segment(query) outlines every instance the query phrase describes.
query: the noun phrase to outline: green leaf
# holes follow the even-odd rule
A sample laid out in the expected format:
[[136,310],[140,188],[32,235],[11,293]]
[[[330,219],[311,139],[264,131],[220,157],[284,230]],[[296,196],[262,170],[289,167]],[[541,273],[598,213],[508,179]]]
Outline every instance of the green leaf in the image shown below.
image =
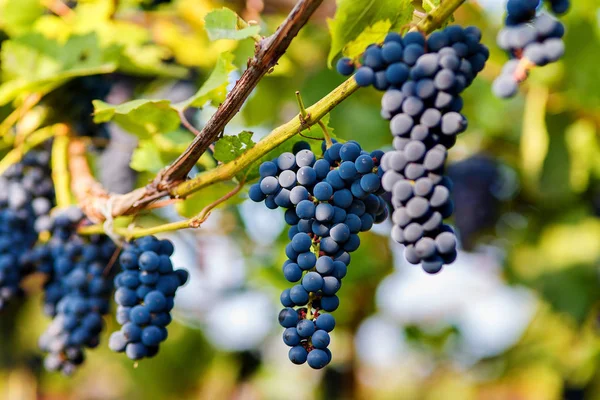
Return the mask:
[[389,0],[337,0],[337,9],[334,18],[328,20],[328,24],[331,37],[331,46],[328,58],[328,63],[330,67],[334,59],[344,48],[348,43],[356,39],[367,28],[374,25],[379,21],[390,20],[392,29],[398,29],[411,21],[414,8],[411,2],[407,1]]
[[[161,170],[164,166],[173,162],[180,154],[184,152],[188,145],[193,139],[193,135],[188,131],[182,128],[163,134],[155,135],[148,139],[140,140],[138,147],[134,151],[130,165],[131,168],[140,172],[149,172],[155,174]],[[198,163],[200,167],[209,168],[214,168],[215,164],[213,158],[206,152],[206,157],[203,155]],[[213,163],[206,164],[207,158]]]
[[197,92],[193,96],[186,100],[173,106],[179,110],[183,110],[191,106],[196,107],[203,107],[209,100],[213,105],[217,106],[224,101],[227,93],[228,78],[230,73],[237,70],[233,63],[234,55],[228,52],[225,52],[220,55],[215,67],[208,78]]
[[22,0],[18,1],[6,1],[3,3],[0,2],[0,28],[6,31],[9,35],[14,36],[21,34],[31,29],[36,20],[45,12],[45,8],[40,0]]
[[248,131],[244,131],[237,135],[225,136],[218,140],[215,145],[214,155],[215,159],[224,163],[234,160],[247,150],[253,147],[255,143],[253,142],[252,137],[253,133]]
[[[50,78],[59,73],[81,69],[92,69],[105,65],[104,53],[99,46],[98,39],[95,34],[91,33],[80,36],[72,36],[63,44],[38,34],[30,34],[9,40],[3,43],[1,54],[4,79],[24,78],[31,81]],[[109,61],[114,63],[116,59],[111,55]]]
[[97,100],[92,101],[95,109],[94,116],[94,121],[97,123],[107,122],[112,120],[126,130],[142,139],[149,138],[156,134],[169,132],[175,130],[179,126],[180,122],[179,114],[171,105],[170,101],[166,100],[156,100],[138,99],[118,105],[113,105]]
[[74,77],[114,72],[117,66],[115,54],[103,51],[99,46],[98,39],[94,33],[71,37],[63,44],[38,34],[29,34],[13,39],[5,41],[0,52],[0,57],[4,82],[0,87],[0,105],[5,104],[24,93],[36,92],[44,94],[63,84]]
[[205,17],[205,28],[210,40],[227,39],[240,40],[251,37],[259,33],[260,29],[259,25],[250,26],[244,21],[234,12],[226,7],[209,12]]
[[183,78],[187,76],[188,72],[186,68],[176,65],[166,63],[162,60],[166,59],[165,49],[155,45],[145,45],[143,46],[126,47],[122,49],[119,60],[119,71],[133,75],[142,76],[156,76],[168,78]]
[[352,59],[358,59],[365,50],[367,46],[373,43],[383,42],[392,25],[389,20],[382,20],[366,28],[357,38],[346,45],[343,50],[343,55]]
[[157,147],[152,140],[142,140],[134,151],[130,163],[130,167],[134,170],[140,172],[149,171],[147,172],[157,173],[162,169],[164,165],[160,150]]
[[115,71],[116,64],[108,64],[97,68],[83,69],[79,69],[71,71],[66,71],[45,79],[30,81],[23,79],[10,80],[0,86],[0,106],[4,105],[23,94],[34,93],[46,94],[70,80],[77,77],[101,74],[107,74]]

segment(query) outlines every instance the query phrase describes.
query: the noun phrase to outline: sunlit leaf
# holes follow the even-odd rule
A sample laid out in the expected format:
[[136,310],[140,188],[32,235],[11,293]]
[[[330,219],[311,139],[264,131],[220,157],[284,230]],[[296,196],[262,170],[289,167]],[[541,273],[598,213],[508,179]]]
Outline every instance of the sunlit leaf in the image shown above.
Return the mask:
[[356,39],[364,30],[380,21],[388,20],[391,24],[391,29],[399,29],[411,21],[414,8],[411,2],[407,1],[387,0],[337,0],[337,9],[334,18],[328,20],[328,24],[331,37],[331,46],[328,58],[328,63],[330,66],[335,58],[343,49],[348,43]]
[[226,96],[229,74],[237,68],[233,64],[234,54],[227,52],[221,54],[213,71],[195,95],[184,101],[173,106],[180,110],[187,108],[191,106],[196,107],[202,107],[209,101],[216,106],[223,102]]
[[231,135],[225,136],[218,140],[215,146],[214,155],[215,159],[224,163],[231,161],[238,157],[247,150],[253,147],[255,144],[252,139],[252,132],[244,131],[237,135]]
[[154,100],[138,99],[118,105],[113,105],[97,100],[93,102],[95,110],[94,117],[94,121],[98,123],[113,121],[129,132],[141,138],[148,138],[156,134],[169,132],[174,130],[180,125],[180,119],[178,113],[171,105],[170,101],[166,100]]
[[373,43],[383,42],[384,38],[390,30],[391,26],[391,22],[388,20],[382,20],[366,28],[357,38],[346,45],[343,50],[343,55],[352,59],[357,59],[365,50],[367,46]]
[[131,158],[130,167],[134,170],[140,172],[146,171],[156,173],[160,171],[165,165],[161,156],[161,152],[151,140],[143,140],[139,142],[138,146],[134,151]]
[[173,65],[163,62],[166,57],[165,49],[154,45],[146,45],[144,46],[128,47],[123,50],[119,63],[119,70],[133,75],[148,76],[157,76],[175,78],[184,78],[188,73],[188,69],[177,65]]
[[[155,135],[148,139],[140,140],[137,148],[135,149],[131,160],[130,167],[135,170],[141,172],[149,172],[154,174],[158,172],[165,166],[173,162],[187,147],[193,138],[193,136],[189,131],[182,129],[177,129],[163,134]],[[214,167],[214,161],[211,157],[202,157],[198,165],[204,166],[208,158],[212,160],[212,164],[206,164],[210,167]]]
[[0,105],[5,104],[21,94],[33,91],[44,94],[61,85],[73,77],[114,72],[117,66],[115,54],[103,51],[99,46],[96,34],[91,34],[70,37],[68,41],[63,44],[38,34],[29,34],[15,39],[8,40],[3,43],[0,53],[4,83],[0,87]]
[[0,28],[6,31],[9,35],[14,36],[25,32],[30,29],[37,19],[44,13],[45,9],[39,0],[19,0],[17,1],[10,1],[0,2]]
[[208,34],[210,40],[227,39],[240,40],[251,37],[259,33],[260,29],[259,25],[250,26],[244,21],[234,12],[226,7],[209,12],[205,17],[205,28]]

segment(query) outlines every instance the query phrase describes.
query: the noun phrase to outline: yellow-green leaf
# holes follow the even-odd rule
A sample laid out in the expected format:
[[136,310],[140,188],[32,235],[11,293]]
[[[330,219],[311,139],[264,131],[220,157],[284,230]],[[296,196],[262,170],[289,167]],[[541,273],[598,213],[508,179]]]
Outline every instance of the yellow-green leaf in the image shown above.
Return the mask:
[[45,8],[40,0],[22,0],[14,1],[10,1],[0,2],[0,28],[6,31],[9,35],[13,36],[21,34],[30,29],[37,19],[45,12]]
[[256,25],[250,26],[233,11],[227,8],[222,8],[209,12],[205,17],[205,28],[210,40],[226,39],[241,40],[258,34],[260,30],[260,26]]
[[138,146],[134,151],[130,163],[130,167],[134,170],[140,172],[149,171],[147,172],[158,173],[164,166],[160,151],[154,143],[150,140],[143,140],[139,142]]
[[179,126],[180,122],[179,114],[171,105],[170,101],[166,100],[154,100],[138,99],[118,105],[113,105],[97,100],[93,101],[95,111],[94,114],[94,121],[98,123],[107,122],[112,120],[128,131],[143,139],[148,138],[155,134],[166,133],[173,131]]
[[215,145],[214,155],[215,159],[224,163],[234,160],[247,150],[253,147],[255,144],[252,139],[253,132],[244,131],[237,135],[231,135],[225,136],[218,140]]
[[227,89],[229,74],[237,69],[233,64],[234,56],[231,52],[225,52],[220,55],[215,67],[208,78],[197,92],[192,97],[173,106],[179,110],[183,110],[191,106],[196,107],[203,107],[209,100],[213,105],[217,106],[224,101],[227,93]]
[[5,104],[22,94],[34,92],[44,94],[63,84],[74,77],[114,72],[117,68],[116,54],[104,51],[99,46],[98,39],[94,33],[71,37],[64,44],[37,34],[29,34],[5,41],[0,52],[0,57],[4,82],[0,87],[0,105]]
[[352,59],[357,59],[365,50],[367,46],[373,43],[383,42],[392,25],[389,20],[382,20],[367,28],[354,40],[350,42],[343,48],[343,55]]
[[344,48],[348,43],[356,39],[367,28],[374,25],[379,21],[390,20],[392,29],[399,29],[410,22],[412,18],[414,7],[410,1],[387,0],[337,0],[337,9],[334,18],[328,20],[328,24],[331,37],[331,46],[328,58],[328,64],[331,66],[334,59]]

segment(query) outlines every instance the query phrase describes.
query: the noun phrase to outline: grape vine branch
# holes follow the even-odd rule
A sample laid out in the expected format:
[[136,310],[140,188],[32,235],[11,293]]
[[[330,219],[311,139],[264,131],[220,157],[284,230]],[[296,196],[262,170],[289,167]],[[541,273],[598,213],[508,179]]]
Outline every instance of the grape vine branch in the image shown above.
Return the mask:
[[[147,228],[125,227],[115,227],[113,230],[116,234],[123,237],[128,240],[135,238],[158,234],[159,233],[189,228],[199,228],[206,220],[210,215],[213,209],[230,199],[242,190],[245,184],[245,179],[243,179],[229,192],[206,206],[195,216],[189,219],[168,223]],[[92,225],[79,228],[78,232],[83,235],[100,234],[104,232],[103,225]]]
[[[157,200],[167,196],[182,198],[215,183],[230,180],[263,156],[298,133],[319,123],[321,119],[359,89],[352,76],[316,103],[306,109],[306,118],[299,114],[291,120],[275,129],[253,147],[234,160],[202,173],[192,179],[184,179],[200,157],[219,136],[227,124],[240,109],[244,102],[263,76],[276,65],[278,59],[283,55],[293,39],[323,0],[300,0],[274,34],[256,44],[257,50],[247,69],[236,83],[233,89],[206,125],[194,139],[187,149],[174,163],[167,167],[147,186],[122,195],[112,195],[112,217],[133,214]],[[416,25],[411,29],[427,34],[439,28],[466,0],[445,0],[428,14]],[[101,195],[100,202],[108,200]]]

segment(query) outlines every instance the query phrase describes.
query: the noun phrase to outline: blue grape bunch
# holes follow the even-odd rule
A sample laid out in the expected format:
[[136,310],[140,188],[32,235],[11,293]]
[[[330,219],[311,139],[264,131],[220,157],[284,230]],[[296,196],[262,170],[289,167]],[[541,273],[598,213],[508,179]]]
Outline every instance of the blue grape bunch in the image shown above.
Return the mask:
[[[489,55],[489,50],[481,42],[481,31],[476,27],[472,26],[465,28],[456,25],[452,25],[441,30],[434,32],[427,38],[421,32],[410,32],[403,36],[394,32],[389,33],[382,44],[370,44],[361,57],[362,63],[356,71],[354,78],[359,86],[371,86],[381,91],[398,90],[405,96],[400,106],[407,102],[407,107],[419,114],[428,108],[424,105],[440,104],[436,108],[462,109],[457,100],[451,107],[450,102],[467,87],[471,84],[476,76],[484,67]],[[337,64],[337,71],[343,75],[349,75],[355,72],[355,66],[349,58],[341,58]],[[384,112],[384,118],[389,119],[389,114]]]
[[0,311],[4,308],[12,299],[23,294],[21,283],[24,277],[35,270],[29,261],[31,250],[38,238],[35,228],[36,224],[48,217],[50,211],[54,204],[54,192],[49,165],[50,152],[43,147],[38,150],[34,150],[26,154],[21,161],[9,167],[0,177]]
[[39,347],[48,354],[44,360],[44,367],[50,371],[60,371],[66,375],[71,375],[85,360],[84,348],[95,348],[99,343],[101,333],[104,327],[103,316],[109,312],[110,298],[113,287],[109,273],[110,262],[117,250],[116,245],[105,235],[96,235],[85,237],[77,235],[76,229],[83,219],[83,215],[78,208],[71,208],[53,213],[50,223],[51,236],[48,242],[36,248],[32,253],[29,261],[48,277],[44,287],[44,313],[54,318],[39,340]]
[[265,162],[260,167],[260,181],[249,188],[249,198],[256,202],[264,202],[269,209],[284,208],[290,242],[285,249],[287,258],[282,267],[285,278],[296,285],[282,292],[280,299],[284,308],[279,315],[279,322],[284,327],[283,342],[290,347],[289,358],[295,364],[307,363],[314,369],[324,368],[331,360],[330,343],[330,333],[335,325],[335,320],[331,313],[339,307],[339,299],[336,294],[340,289],[350,261],[350,253],[358,249],[360,244],[359,233],[370,230],[374,224],[384,221],[388,215],[386,202],[380,197],[382,193],[381,180],[383,173],[380,163],[383,152],[379,151],[368,153],[354,140],[344,144],[334,143],[327,149],[322,145],[323,157],[318,159],[305,142],[298,142],[293,151],[284,153],[274,160]]
[[[498,46],[507,52],[511,58],[503,67],[501,74],[494,82],[492,88],[495,95],[501,98],[513,97],[518,91],[519,83],[525,80],[529,69],[533,66],[544,66],[558,61],[564,54],[566,48],[562,39],[565,32],[564,25],[552,15],[543,11],[537,12],[541,6],[541,0],[509,0],[506,5],[507,15],[505,21],[506,25],[499,33],[497,39]],[[556,14],[562,14],[568,11],[570,4],[569,0],[549,0],[551,10]]]
[[189,273],[183,269],[174,270],[170,257],[174,251],[174,245],[168,240],[159,240],[153,236],[145,236],[127,244],[119,258],[122,270],[114,279],[116,289],[114,297],[118,305],[117,312],[117,321],[121,326],[120,330],[112,334],[109,340],[109,348],[116,352],[125,352],[130,359],[135,360],[152,357],[156,355],[159,349],[159,344],[168,337],[167,326],[171,323],[172,318],[170,313],[174,306],[174,297],[178,288],[186,283],[189,277]]
[[[382,117],[390,121],[394,150],[387,152],[380,162],[385,172],[382,179],[382,187],[392,195],[393,215],[392,239],[405,246],[406,260],[413,264],[420,264],[427,273],[436,273],[456,259],[456,237],[451,227],[442,222],[452,215],[454,207],[451,198],[452,183],[443,173],[449,149],[455,145],[458,135],[467,129],[467,120],[461,113],[463,107],[462,92],[470,86],[489,58],[489,51],[481,42],[481,31],[477,28],[452,25],[431,34],[428,38],[417,32],[410,32],[403,36],[396,33],[388,34],[382,45],[370,45],[362,56],[362,64],[355,73],[355,80],[361,86],[372,86],[385,92],[382,98]],[[338,66],[348,66],[348,59],[338,61]],[[353,72],[347,68],[339,72],[349,73]]]

